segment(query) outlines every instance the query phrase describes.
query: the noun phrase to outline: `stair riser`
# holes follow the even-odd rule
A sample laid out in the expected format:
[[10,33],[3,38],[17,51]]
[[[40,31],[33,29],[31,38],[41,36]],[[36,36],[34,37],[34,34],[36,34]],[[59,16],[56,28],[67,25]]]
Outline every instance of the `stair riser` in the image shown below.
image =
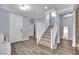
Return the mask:
[[44,33],[43,35],[51,36],[51,34],[49,33]]
[[46,42],[50,43],[50,40],[42,39],[40,41]]
[[51,30],[46,30],[46,32],[51,32]]
[[42,36],[42,38],[51,39],[51,37],[47,36]]
[[44,35],[40,38],[44,38],[51,39],[51,36],[45,35]]

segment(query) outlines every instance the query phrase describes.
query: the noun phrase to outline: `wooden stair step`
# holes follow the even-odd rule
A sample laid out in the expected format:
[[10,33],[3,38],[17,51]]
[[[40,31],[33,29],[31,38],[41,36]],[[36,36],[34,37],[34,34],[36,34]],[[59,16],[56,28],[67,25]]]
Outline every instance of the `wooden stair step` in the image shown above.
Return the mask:
[[51,33],[51,31],[45,31],[45,33]]
[[50,33],[45,33],[42,35],[46,35],[50,36],[52,34]]
[[45,35],[43,35],[42,38],[52,39],[51,38],[51,36]]
[[51,28],[49,28],[45,31],[51,31]]
[[52,40],[45,38],[41,38],[40,41],[50,42]]
[[45,33],[51,33],[51,31],[45,31]]

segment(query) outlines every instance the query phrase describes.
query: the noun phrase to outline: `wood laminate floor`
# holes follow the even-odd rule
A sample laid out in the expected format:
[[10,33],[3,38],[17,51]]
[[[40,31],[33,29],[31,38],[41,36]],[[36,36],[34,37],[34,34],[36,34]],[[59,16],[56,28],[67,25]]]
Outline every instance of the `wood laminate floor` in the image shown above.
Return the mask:
[[71,55],[72,54],[76,55],[77,53],[77,48],[72,47],[72,40],[69,40],[61,39],[60,44],[58,46],[58,50],[61,50],[65,52],[66,53]]
[[[56,50],[52,50],[50,48],[47,48],[48,47],[42,46],[42,45],[38,45],[36,44],[36,40],[33,39],[32,37],[31,39],[25,41],[20,41],[21,42],[13,43],[13,44],[11,44],[11,48],[12,48],[11,50],[13,51],[11,53],[12,53],[12,55],[73,55],[73,54],[77,54],[73,52],[73,49],[70,49],[71,47],[70,48],[68,47],[69,49],[66,49],[64,47],[61,47],[62,46],[62,44],[59,47],[61,47],[61,48],[57,48]],[[64,48],[63,50],[62,48]],[[63,43],[64,44],[64,43]],[[65,50],[64,50],[65,49]],[[70,49],[70,50],[69,49]],[[67,51],[68,50],[68,51]]]

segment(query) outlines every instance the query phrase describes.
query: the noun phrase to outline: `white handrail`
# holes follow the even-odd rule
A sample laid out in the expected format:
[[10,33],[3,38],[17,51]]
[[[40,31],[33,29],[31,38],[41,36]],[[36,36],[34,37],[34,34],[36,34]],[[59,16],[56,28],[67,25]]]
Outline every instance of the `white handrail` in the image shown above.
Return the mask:
[[53,27],[52,29],[51,27],[51,49],[55,49],[56,47],[55,46],[55,42],[56,40],[55,39],[58,31],[58,27],[56,22]]

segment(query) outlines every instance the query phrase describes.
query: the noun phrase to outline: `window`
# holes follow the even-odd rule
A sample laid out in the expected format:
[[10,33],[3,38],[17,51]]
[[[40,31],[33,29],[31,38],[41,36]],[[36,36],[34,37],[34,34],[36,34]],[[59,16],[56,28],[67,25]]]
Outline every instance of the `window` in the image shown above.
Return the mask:
[[69,38],[68,31],[68,26],[64,26],[63,31],[63,39],[68,39]]
[[51,13],[52,18],[53,17],[56,17],[56,12],[55,11]]

